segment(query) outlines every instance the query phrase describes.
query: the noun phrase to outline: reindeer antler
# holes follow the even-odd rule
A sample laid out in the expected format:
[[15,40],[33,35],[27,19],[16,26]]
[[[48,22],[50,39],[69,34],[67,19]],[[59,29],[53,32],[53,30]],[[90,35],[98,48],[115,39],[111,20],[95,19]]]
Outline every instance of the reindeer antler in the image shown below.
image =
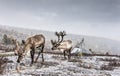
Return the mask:
[[55,33],[55,34],[58,38],[58,43],[60,40],[60,33],[56,32]]
[[[61,43],[63,41],[64,36],[66,36],[66,32],[65,31],[55,32],[55,34],[58,37],[58,41],[57,41],[58,43]],[[56,42],[55,40],[54,42]],[[61,38],[61,39],[60,39]],[[52,41],[53,42],[53,41]]]
[[62,42],[64,37],[65,35],[66,37],[66,33],[67,32],[63,31],[58,32],[60,33],[61,38],[60,42]]

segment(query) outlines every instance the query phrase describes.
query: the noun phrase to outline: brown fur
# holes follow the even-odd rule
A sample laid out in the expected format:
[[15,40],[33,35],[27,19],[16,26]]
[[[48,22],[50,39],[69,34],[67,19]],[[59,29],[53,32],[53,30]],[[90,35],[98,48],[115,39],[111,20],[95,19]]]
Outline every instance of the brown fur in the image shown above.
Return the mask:
[[64,55],[64,58],[67,58],[65,56],[67,51],[68,54],[68,61],[70,59],[71,55],[70,53],[72,48],[72,41],[70,40],[65,40],[59,43],[60,42],[55,42],[52,40],[51,39],[52,47],[51,49],[53,50],[57,50],[57,49],[61,51],[63,51]]
[[58,38],[57,42],[55,39],[55,41],[51,40],[52,48],[50,49],[54,50],[58,50],[56,49],[63,51],[64,55],[64,59],[67,51],[68,55],[68,60],[69,60],[71,56],[72,42],[71,40],[63,40],[64,38],[65,35],[66,37],[66,32],[65,31],[61,31],[59,32],[55,32],[55,34]]
[[[26,40],[24,45],[22,54],[18,53],[18,58],[17,62],[19,63],[22,59],[25,55],[26,57],[26,55],[29,51],[31,55],[31,63],[32,65],[35,61],[36,63],[39,57],[40,53],[42,54],[42,61],[44,61],[43,52],[44,47],[45,43],[45,37],[41,34],[39,35],[37,35],[30,37]],[[41,52],[40,50],[37,57],[34,62],[35,49],[37,48],[40,48]],[[18,51],[19,51],[19,50],[18,49]]]

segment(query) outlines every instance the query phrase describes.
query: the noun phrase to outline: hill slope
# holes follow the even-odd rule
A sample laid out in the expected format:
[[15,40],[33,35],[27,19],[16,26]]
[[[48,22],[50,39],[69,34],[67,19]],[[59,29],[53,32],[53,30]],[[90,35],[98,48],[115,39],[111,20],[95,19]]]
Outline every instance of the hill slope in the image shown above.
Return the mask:
[[[70,39],[72,40],[74,45],[78,42],[81,41],[82,38],[86,39],[85,40],[85,47],[86,49],[90,49],[90,47],[93,51],[98,52],[105,52],[103,53],[109,52],[113,54],[119,54],[120,56],[120,49],[119,45],[120,47],[120,42],[118,41],[113,40],[109,39],[102,38],[89,36],[79,35],[75,35],[69,34],[64,38],[66,39]],[[52,39],[57,39],[57,37],[55,37],[54,32],[44,31],[38,30],[26,29],[13,27],[3,26],[1,24],[0,28],[1,26],[0,31],[0,37],[2,40],[2,36],[5,34],[12,36],[17,39],[20,40],[25,39],[30,36],[37,34],[44,34],[46,38],[46,47],[50,47],[49,48],[51,47],[50,44],[51,46],[50,41]]]

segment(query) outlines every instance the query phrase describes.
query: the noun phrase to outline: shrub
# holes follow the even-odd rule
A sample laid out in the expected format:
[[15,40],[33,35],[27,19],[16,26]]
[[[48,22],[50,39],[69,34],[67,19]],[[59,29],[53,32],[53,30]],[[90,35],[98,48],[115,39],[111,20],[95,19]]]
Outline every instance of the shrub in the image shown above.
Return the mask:
[[112,61],[114,62],[109,62],[108,66],[109,64],[109,66],[120,67],[120,63],[116,61]]
[[111,66],[107,65],[103,65],[99,68],[102,70],[113,70],[115,69]]
[[105,61],[112,62],[110,61],[114,62],[119,60],[118,59],[106,58],[105,59],[103,58],[98,59],[101,61]]
[[2,74],[6,71],[5,70],[7,63],[8,59],[6,58],[1,57],[0,60],[0,74]]
[[14,40],[12,37],[8,37],[5,33],[2,40],[4,44],[13,44]]

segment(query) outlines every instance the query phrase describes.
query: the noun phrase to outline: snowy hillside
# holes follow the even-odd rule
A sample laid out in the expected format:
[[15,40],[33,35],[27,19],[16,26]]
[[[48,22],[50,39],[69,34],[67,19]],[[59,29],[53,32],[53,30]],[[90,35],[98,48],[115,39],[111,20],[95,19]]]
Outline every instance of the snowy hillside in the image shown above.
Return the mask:
[[[120,44],[120,41],[117,41],[109,39],[102,38],[89,36],[79,35],[66,34],[68,35],[64,38],[66,39],[70,39],[72,40],[74,45],[78,42],[80,42],[82,39],[83,37],[85,40],[85,48],[87,49],[91,49],[95,52],[104,53],[109,52],[111,54],[120,54],[120,46],[119,48]],[[39,30],[35,30],[27,29],[12,27],[4,26],[0,26],[1,27],[0,30],[0,38],[2,38],[3,34],[6,34],[14,37],[20,40],[25,39],[30,36],[37,34],[44,34],[46,38],[47,44],[46,46],[50,47],[51,43],[50,42],[51,39],[57,39],[57,38],[54,34],[54,32],[45,31]]]
[[[24,76],[119,76],[120,74],[120,62],[119,64],[120,59],[117,57],[108,57],[106,56],[102,57],[98,56],[88,57],[90,56],[86,57],[71,57],[73,58],[69,61],[65,59],[65,61],[63,57],[64,56],[44,54],[46,56],[44,56],[45,58],[45,62],[42,63],[41,60],[41,56],[39,59],[37,63],[35,63],[32,67],[28,66],[30,65],[30,58],[28,58],[24,59],[22,64],[21,65],[21,69],[19,74],[16,70],[15,71],[17,63],[16,62],[17,57],[12,56],[10,57],[6,57],[9,58],[11,60],[13,60],[13,63],[8,63],[6,69],[5,68],[5,73],[2,75],[0,76],[19,76],[17,75]],[[116,63],[116,65],[112,65],[115,63]]]

